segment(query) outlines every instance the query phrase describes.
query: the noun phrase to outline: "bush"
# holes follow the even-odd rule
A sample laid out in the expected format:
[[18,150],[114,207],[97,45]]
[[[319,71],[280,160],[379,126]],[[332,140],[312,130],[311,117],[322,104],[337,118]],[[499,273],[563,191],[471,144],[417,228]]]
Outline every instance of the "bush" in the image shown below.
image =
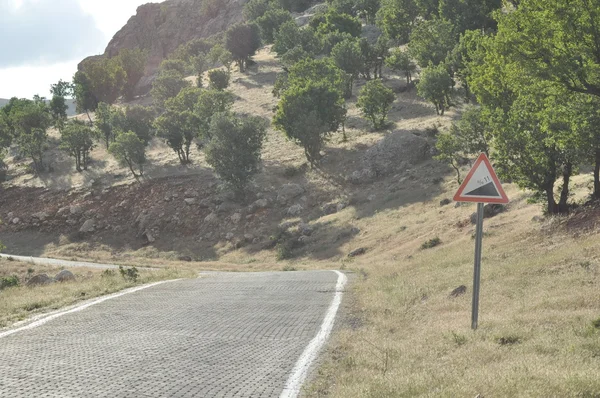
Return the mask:
[[600,318],[597,319],[592,322],[592,324],[596,329],[600,329]]
[[293,18],[289,11],[281,9],[270,9],[262,16],[257,19],[256,22],[260,30],[261,37],[264,43],[268,44],[272,44],[275,39],[275,33],[278,32],[280,27],[285,23],[293,20]]
[[139,273],[136,267],[131,267],[126,269],[121,266],[119,266],[119,271],[121,275],[126,281],[133,282],[137,282],[137,281],[139,277]]
[[0,290],[11,287],[15,287],[19,285],[19,281],[18,277],[13,275],[13,276],[4,277],[0,278]]
[[93,129],[87,126],[85,122],[74,120],[67,124],[67,127],[61,132],[61,139],[60,148],[66,151],[71,156],[75,158],[76,171],[80,172],[87,169],[90,151],[94,148],[94,143],[92,139],[94,133]]
[[435,238],[429,240],[425,242],[421,245],[421,249],[424,250],[428,249],[433,248],[440,245],[442,242],[440,238],[439,237],[435,237]]
[[111,278],[115,276],[116,276],[116,272],[114,270],[110,269],[106,269],[101,273],[101,277],[104,278]]
[[395,96],[392,90],[384,86],[380,79],[368,81],[362,89],[359,95],[357,106],[362,112],[364,116],[371,120],[373,127],[377,130],[383,128],[386,123],[387,116],[395,99]]
[[442,63],[438,66],[431,65],[423,70],[421,76],[419,83],[417,87],[418,95],[434,104],[438,115],[443,115],[450,102],[450,97],[452,93],[453,81],[446,68]]
[[[139,138],[134,132],[131,131],[119,134],[115,142],[110,145],[109,152],[122,164],[127,165],[135,178],[143,175],[143,168],[146,161],[145,149],[146,145],[144,141]],[[139,174],[135,172],[137,168]]]
[[223,70],[211,70],[208,75],[210,83],[210,88],[215,89],[221,91],[225,90],[230,84],[230,72]]

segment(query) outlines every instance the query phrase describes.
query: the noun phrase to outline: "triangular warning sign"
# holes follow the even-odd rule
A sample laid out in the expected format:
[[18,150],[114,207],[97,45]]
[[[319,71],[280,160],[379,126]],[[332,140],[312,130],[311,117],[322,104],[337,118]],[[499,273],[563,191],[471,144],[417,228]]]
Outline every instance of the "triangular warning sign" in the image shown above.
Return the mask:
[[454,197],[454,201],[461,202],[498,203],[507,204],[509,200],[487,156],[483,152],[478,158]]

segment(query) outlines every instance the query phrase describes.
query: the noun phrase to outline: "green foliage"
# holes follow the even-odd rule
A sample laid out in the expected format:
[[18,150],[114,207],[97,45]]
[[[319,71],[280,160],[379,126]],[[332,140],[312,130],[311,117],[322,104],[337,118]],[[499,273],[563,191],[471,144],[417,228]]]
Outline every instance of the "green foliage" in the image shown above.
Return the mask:
[[469,84],[470,70],[469,65],[475,61],[473,57],[481,52],[480,46],[485,36],[479,31],[465,31],[461,36],[459,41],[446,60],[446,64],[452,72],[453,76],[461,82],[465,92],[465,101],[470,102],[472,97]]
[[36,102],[28,100],[15,100],[10,104],[8,120],[9,128],[13,133],[21,155],[32,159],[35,171],[38,172],[44,170],[43,159],[43,154],[47,147],[47,130],[52,122],[50,114],[46,106],[43,102]]
[[116,141],[111,144],[108,151],[122,164],[127,165],[135,178],[143,175],[144,169],[144,165],[146,162],[146,157],[145,150],[147,144],[131,131],[121,133],[117,136]]
[[350,15],[337,12],[334,8],[330,8],[324,16],[324,20],[316,27],[319,34],[326,35],[333,32],[347,33],[354,37],[360,37],[362,30],[362,25],[358,19]]
[[53,96],[66,97],[72,97],[74,88],[72,83],[64,81],[61,78],[58,83],[54,84],[51,85],[50,91]]
[[123,266],[119,266],[119,271],[121,275],[126,281],[132,282],[136,283],[139,277],[139,272],[136,267],[130,267],[125,269]]
[[290,71],[286,87],[279,102],[274,120],[274,124],[277,129],[285,133],[288,138],[303,146],[308,161],[313,165],[321,158],[320,151],[327,136],[338,129],[345,117],[346,111],[343,104],[343,73],[331,61],[306,59],[297,63]]
[[321,43],[315,33],[312,29],[303,29],[299,28],[295,21],[289,21],[281,25],[281,26],[277,33],[275,33],[275,41],[272,50],[277,53],[280,57],[289,51],[298,47],[302,48],[307,53],[313,56],[320,52]]
[[435,156],[435,159],[439,160],[448,164],[455,170],[458,184],[462,184],[462,179],[460,170],[460,166],[463,159],[461,142],[457,136],[454,130],[449,131],[451,132],[440,134],[436,143],[436,148],[439,154]]
[[275,39],[275,34],[284,23],[294,20],[290,12],[282,9],[270,9],[262,16],[256,19],[256,23],[259,27],[262,40],[265,44],[272,44]]
[[8,117],[5,113],[0,111],[0,149],[4,149],[10,147],[13,139],[13,132],[12,132],[8,122]]
[[179,46],[173,53],[169,58],[182,61],[187,65],[191,63],[193,58],[199,55],[209,53],[212,49],[214,45],[210,40],[205,39],[201,38],[197,38],[189,41]]
[[230,111],[235,99],[234,95],[228,91],[210,90],[204,90],[199,95],[195,105],[195,115],[197,116],[198,130],[199,138],[204,142],[210,141],[211,137],[210,128],[213,115],[220,113],[226,113]]
[[320,35],[320,49],[322,53],[326,55],[330,55],[332,50],[336,45],[340,43],[348,40],[352,41],[357,39],[351,35],[347,33],[343,33],[336,31],[324,35]]
[[311,5],[312,1],[313,0],[278,0],[279,6],[289,11],[294,12],[301,12],[305,10]]
[[96,128],[104,142],[107,149],[109,148],[110,143],[114,141],[115,137],[113,115],[115,111],[110,105],[102,102],[97,105],[96,114],[94,123]]
[[378,24],[386,35],[391,39],[395,40],[401,44],[408,42],[410,33],[418,15],[419,9],[413,0],[382,0],[380,9],[377,13]]
[[220,8],[221,8],[220,0],[203,0],[201,8],[201,12],[204,17],[212,19],[218,16]]
[[259,28],[254,24],[238,24],[229,28],[226,33],[226,37],[225,46],[232,55],[234,60],[237,64],[239,66],[240,72],[244,72],[246,68],[248,60],[255,54],[256,50],[260,49],[261,44]]
[[442,63],[453,49],[459,40],[454,32],[454,27],[451,22],[443,19],[434,19],[432,20],[419,22],[412,31],[410,35],[410,41],[408,45],[409,51],[412,57],[416,59],[418,63],[421,67],[427,67],[430,63],[436,66]]
[[125,124],[117,127],[118,132],[133,131],[139,139],[140,139],[147,145],[154,135],[153,124],[155,116],[154,112],[150,107],[146,107],[139,105],[133,105],[125,108]]
[[210,88],[221,91],[226,89],[229,85],[230,81],[230,73],[225,70],[216,69],[210,71],[208,75],[210,83]]
[[[100,102],[111,104],[115,103],[123,91],[127,80],[127,74],[123,67],[121,60],[117,57],[113,58],[101,57],[96,58],[89,58],[82,63],[80,71],[75,75],[74,82],[75,85],[84,84],[83,90],[90,96],[89,110],[95,110],[95,106]],[[85,78],[77,75],[83,74]],[[76,94],[79,92],[76,86]]]
[[159,137],[163,138],[168,146],[176,152],[181,164],[187,164],[191,162],[189,157],[191,144],[199,132],[199,117],[195,114],[194,109],[202,90],[197,88],[187,87],[180,91],[177,96],[166,101],[165,106],[166,110],[162,115],[155,120],[155,128]]
[[395,96],[392,90],[384,86],[380,79],[368,81],[362,89],[358,98],[357,106],[362,112],[364,116],[370,119],[375,129],[378,130],[386,126],[387,113],[388,114],[395,99]]
[[377,13],[381,6],[381,0],[356,0],[355,11],[361,16],[365,18],[367,24],[375,24],[376,20]]
[[439,16],[452,22],[457,27],[457,31],[461,33],[467,30],[495,30],[497,25],[492,16],[493,12],[502,8],[503,4],[503,0],[439,0]]
[[182,89],[190,86],[190,82],[185,80],[182,74],[174,70],[170,70],[160,73],[159,75],[153,83],[151,94],[156,105],[160,108],[162,108],[168,99],[176,97]]
[[138,48],[136,49],[123,49],[119,51],[118,58],[126,75],[126,80],[123,89],[123,94],[126,100],[133,100],[135,92],[135,87],[140,80],[144,76],[144,72],[148,56],[147,52]]
[[76,171],[81,172],[82,170],[87,170],[87,166],[90,152],[94,147],[93,137],[94,133],[93,129],[86,125],[86,123],[78,120],[73,120],[66,125],[65,129],[61,132],[60,148],[66,151],[71,156],[75,158]]
[[418,95],[434,104],[439,115],[443,115],[449,104],[449,100],[452,93],[453,82],[444,64],[440,65],[436,66],[431,65],[423,70],[421,74],[420,80],[417,86]]
[[196,56],[191,59],[191,64],[194,71],[197,77],[197,87],[202,89],[203,85],[203,76],[208,67],[208,60],[206,55],[202,53]]
[[17,276],[13,275],[12,276],[2,277],[0,279],[0,290],[7,288],[13,287],[17,287],[19,284],[19,280]]
[[365,63],[359,42],[356,40],[346,40],[334,46],[331,52],[331,56],[337,66],[349,76],[348,83],[345,92],[345,97],[348,98],[352,95],[353,82],[364,68]]
[[246,20],[250,21],[254,21],[259,18],[263,16],[267,11],[279,5],[272,0],[250,0],[245,4],[243,12]]
[[94,111],[98,105],[98,101],[91,90],[91,83],[89,78],[83,71],[79,71],[75,73],[73,79],[74,95],[76,100],[76,104],[77,112],[83,112],[88,113],[89,118],[89,111]]
[[416,71],[416,64],[412,60],[412,59],[407,51],[404,51],[399,48],[394,48],[390,53],[390,54],[386,61],[386,65],[391,69],[396,72],[404,74],[406,78],[407,86],[409,86],[412,80],[412,76]]
[[350,15],[356,18],[358,12],[357,7],[357,2],[354,0],[334,0],[330,1],[331,7],[337,13]]
[[53,124],[60,132],[67,118],[67,113],[68,107],[65,97],[54,95],[51,100],[49,104],[49,110],[52,117]]
[[160,65],[160,74],[166,73],[170,71],[177,71],[180,75],[185,76],[187,71],[186,62],[178,59],[165,59]]
[[266,124],[263,119],[255,117],[238,118],[225,113],[219,113],[213,116],[210,127],[210,134],[211,138],[205,150],[207,163],[212,166],[217,174],[238,192],[243,192],[251,178],[260,170],[261,152],[266,133]]
[[310,54],[305,51],[301,46],[298,46],[288,51],[280,57],[281,64],[283,65],[284,69],[288,69],[292,67],[298,62],[307,58],[311,58]]
[[227,68],[228,71],[230,71],[233,61],[233,57],[231,53],[221,45],[217,44],[210,51],[207,56],[209,61],[213,63],[213,64],[220,63]]
[[433,248],[440,245],[442,242],[440,238],[439,237],[435,237],[425,242],[421,245],[421,249],[424,250],[428,249]]

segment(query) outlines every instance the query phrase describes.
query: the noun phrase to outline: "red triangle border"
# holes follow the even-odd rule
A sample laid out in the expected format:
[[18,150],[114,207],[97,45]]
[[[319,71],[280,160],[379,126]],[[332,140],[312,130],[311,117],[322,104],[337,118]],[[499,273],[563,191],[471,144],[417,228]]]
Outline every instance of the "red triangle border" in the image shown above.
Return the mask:
[[[454,201],[459,202],[493,203],[502,204],[506,204],[510,202],[488,158],[485,153],[481,153],[470,171],[459,188],[453,199]],[[481,198],[465,197],[463,196],[465,188],[482,162],[485,164],[502,198]]]

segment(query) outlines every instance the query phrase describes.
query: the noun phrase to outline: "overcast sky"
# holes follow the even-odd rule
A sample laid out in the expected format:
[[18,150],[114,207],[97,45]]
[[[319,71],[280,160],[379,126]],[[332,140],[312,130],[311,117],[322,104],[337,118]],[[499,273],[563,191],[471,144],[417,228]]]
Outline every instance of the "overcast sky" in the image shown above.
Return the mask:
[[[36,94],[48,97],[50,84],[55,83],[60,79],[71,80],[79,61],[87,56],[103,53],[106,46],[112,37],[127,21],[135,12],[139,5],[150,2],[150,0],[0,0],[0,98],[21,97],[30,98]],[[152,2],[160,2],[163,0],[152,0]]]

